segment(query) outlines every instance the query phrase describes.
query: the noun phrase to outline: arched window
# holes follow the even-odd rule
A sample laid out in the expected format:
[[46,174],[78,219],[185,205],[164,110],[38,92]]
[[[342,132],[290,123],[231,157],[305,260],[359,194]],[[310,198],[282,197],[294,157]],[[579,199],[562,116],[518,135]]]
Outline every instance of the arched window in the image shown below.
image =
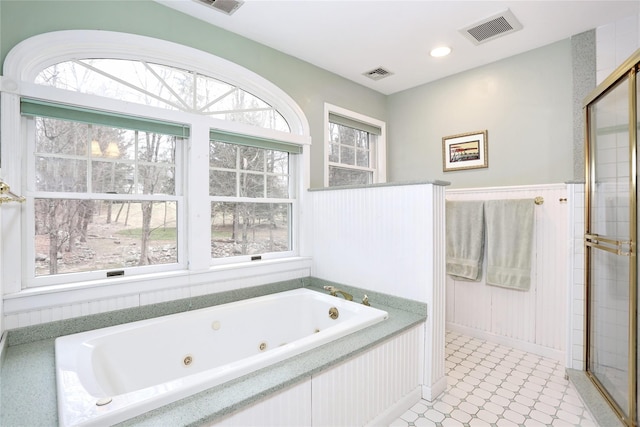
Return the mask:
[[[297,217],[304,145],[309,143],[308,124],[297,104],[276,86],[244,68],[204,52],[165,41],[135,35],[96,31],[64,31],[36,36],[19,44],[10,52],[4,64],[2,112],[3,144],[10,144],[2,159],[2,174],[21,184],[27,202],[20,219],[23,223],[21,269],[9,266],[10,273],[21,277],[22,286],[38,286],[134,276],[165,271],[201,271],[212,266],[261,259],[291,257],[297,254]],[[20,168],[22,157],[27,168]]]
[[255,126],[287,132],[291,132],[289,126],[284,118],[274,107],[238,86],[201,74],[196,71],[136,60],[110,59],[82,59],[62,62],[48,67],[37,75],[34,83],[48,86],[90,94],[151,106],[173,110],[178,110],[220,119],[240,122]]

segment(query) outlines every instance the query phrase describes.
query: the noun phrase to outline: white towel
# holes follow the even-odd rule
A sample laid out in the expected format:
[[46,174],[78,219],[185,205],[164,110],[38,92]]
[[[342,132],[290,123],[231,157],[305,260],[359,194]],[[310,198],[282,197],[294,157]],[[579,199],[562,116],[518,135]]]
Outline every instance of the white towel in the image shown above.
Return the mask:
[[531,279],[531,266],[533,235],[534,209],[534,202],[530,199],[520,199],[516,200],[497,200],[487,201],[485,205],[487,241],[487,284],[520,290],[529,290]]
[[446,274],[459,278],[476,281],[480,280],[482,276],[482,265],[484,241],[484,220],[483,201],[446,201]]

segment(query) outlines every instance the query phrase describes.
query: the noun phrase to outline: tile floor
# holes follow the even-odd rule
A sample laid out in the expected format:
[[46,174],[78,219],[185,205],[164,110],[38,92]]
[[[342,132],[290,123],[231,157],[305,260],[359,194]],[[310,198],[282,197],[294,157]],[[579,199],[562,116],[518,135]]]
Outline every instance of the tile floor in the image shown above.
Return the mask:
[[422,400],[392,423],[390,427],[424,427],[431,426],[456,427],[496,426],[500,427],[517,426],[574,426],[589,427],[597,425],[583,404],[574,388],[564,377],[564,369],[562,363],[501,345],[448,331],[446,339],[446,370],[448,385],[446,391],[433,402]]

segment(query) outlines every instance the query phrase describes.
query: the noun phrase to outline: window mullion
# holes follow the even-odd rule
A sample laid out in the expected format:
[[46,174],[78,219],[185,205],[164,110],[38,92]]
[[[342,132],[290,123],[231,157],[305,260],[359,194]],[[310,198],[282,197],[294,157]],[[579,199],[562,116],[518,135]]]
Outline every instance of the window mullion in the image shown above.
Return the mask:
[[[147,62],[142,61],[146,69],[156,78],[157,78],[161,85],[167,89],[170,93],[174,95],[177,100],[189,111],[189,107],[186,101],[182,99],[182,97],[160,76],[151,68]],[[171,105],[177,106],[177,104],[170,103],[167,99],[163,98],[158,98],[165,102]],[[141,90],[141,88],[136,88],[137,90]]]
[[197,104],[198,83],[198,75],[196,72],[192,72],[193,80],[193,87],[192,94],[193,92],[192,99],[192,111],[198,111]]
[[185,151],[184,163],[185,167],[184,175],[187,182],[185,199],[188,203],[183,224],[186,230],[185,235],[186,259],[188,259],[188,269],[194,271],[201,271],[210,267],[210,253],[211,239],[210,235],[211,201],[209,194],[209,127],[206,120],[199,118],[192,123],[189,149]]
[[240,197],[241,195],[240,189],[241,183],[241,174],[242,176],[241,168],[240,147],[235,147],[236,159],[236,188],[235,193],[236,197]]
[[269,151],[265,150],[263,157],[263,170],[262,174],[263,178],[263,197],[267,198],[268,196],[268,186],[267,165],[267,156],[269,152]]
[[134,134],[134,157],[133,162],[134,166],[133,187],[132,194],[137,194],[139,187],[139,173],[138,175],[139,167],[139,145],[138,130]]
[[86,172],[87,192],[92,194],[93,190],[92,170],[93,164],[92,153],[91,153],[93,141],[94,140],[93,136],[94,132],[93,125],[88,125],[88,132],[87,139],[88,143],[86,145],[86,154],[85,152],[87,164]]

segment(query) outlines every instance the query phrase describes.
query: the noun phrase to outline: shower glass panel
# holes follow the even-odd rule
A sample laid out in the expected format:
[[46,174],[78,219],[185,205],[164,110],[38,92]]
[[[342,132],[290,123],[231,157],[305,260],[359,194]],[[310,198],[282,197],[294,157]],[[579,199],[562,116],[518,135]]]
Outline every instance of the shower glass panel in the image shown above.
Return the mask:
[[589,229],[587,234],[593,236],[589,241],[589,313],[590,317],[588,371],[624,415],[629,416],[629,290],[631,268],[630,245],[630,194],[631,189],[630,168],[629,109],[629,81],[625,77],[589,106],[589,134],[590,178]]

